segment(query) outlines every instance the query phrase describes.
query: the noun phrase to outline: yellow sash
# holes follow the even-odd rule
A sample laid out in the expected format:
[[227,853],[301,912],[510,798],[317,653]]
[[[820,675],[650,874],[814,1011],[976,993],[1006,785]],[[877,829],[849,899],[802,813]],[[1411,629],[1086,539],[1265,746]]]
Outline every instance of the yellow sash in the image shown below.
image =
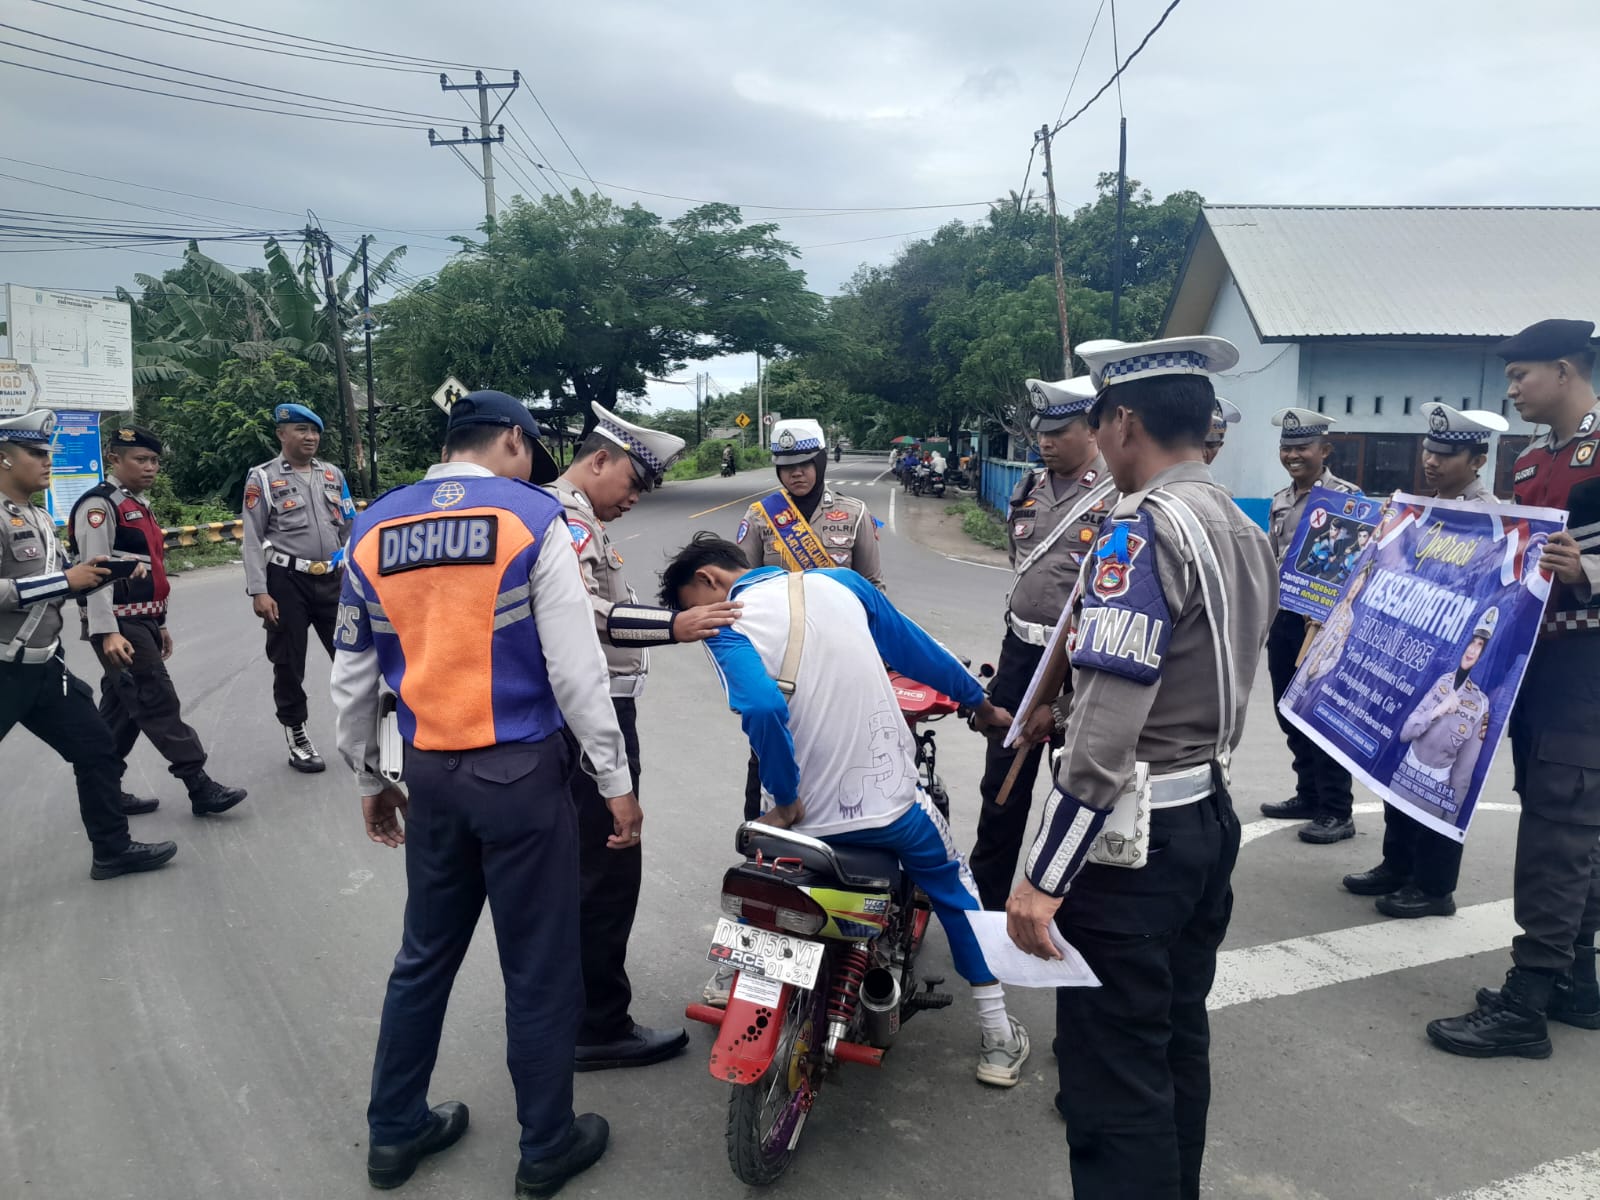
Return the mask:
[[828,554],[822,541],[793,503],[793,499],[785,489],[780,489],[757,502],[767,519],[786,570],[796,572],[814,568],[832,568],[836,565]]

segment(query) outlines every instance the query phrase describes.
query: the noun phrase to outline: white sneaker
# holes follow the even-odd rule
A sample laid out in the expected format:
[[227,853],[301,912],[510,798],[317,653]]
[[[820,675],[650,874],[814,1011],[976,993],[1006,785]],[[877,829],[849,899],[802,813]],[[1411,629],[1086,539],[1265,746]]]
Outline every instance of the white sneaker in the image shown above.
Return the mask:
[[726,1008],[729,1002],[732,989],[737,972],[732,967],[718,967],[715,973],[705,985],[702,991],[702,1001],[710,1007]]
[[992,1039],[988,1034],[983,1037],[976,1073],[978,1081],[992,1086],[1009,1088],[1018,1084],[1022,1066],[1029,1056],[1030,1046],[1027,1031],[1016,1018],[1008,1014],[1010,1037],[1003,1040]]

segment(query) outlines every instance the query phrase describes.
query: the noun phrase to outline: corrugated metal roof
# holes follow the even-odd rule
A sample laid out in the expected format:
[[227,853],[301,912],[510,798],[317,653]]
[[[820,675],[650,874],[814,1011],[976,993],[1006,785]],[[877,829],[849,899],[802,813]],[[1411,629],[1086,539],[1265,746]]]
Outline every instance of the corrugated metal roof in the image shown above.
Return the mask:
[[1356,337],[1504,337],[1548,316],[1600,320],[1600,208],[1206,206],[1203,212],[1263,338]]

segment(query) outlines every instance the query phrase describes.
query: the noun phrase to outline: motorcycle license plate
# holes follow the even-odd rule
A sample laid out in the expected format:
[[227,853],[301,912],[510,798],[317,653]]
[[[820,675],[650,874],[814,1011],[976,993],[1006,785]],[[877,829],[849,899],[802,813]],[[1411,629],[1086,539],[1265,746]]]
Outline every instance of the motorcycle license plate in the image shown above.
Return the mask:
[[807,989],[815,986],[825,946],[798,937],[761,930],[724,917],[719,919],[708,956],[711,962],[731,967],[745,973]]

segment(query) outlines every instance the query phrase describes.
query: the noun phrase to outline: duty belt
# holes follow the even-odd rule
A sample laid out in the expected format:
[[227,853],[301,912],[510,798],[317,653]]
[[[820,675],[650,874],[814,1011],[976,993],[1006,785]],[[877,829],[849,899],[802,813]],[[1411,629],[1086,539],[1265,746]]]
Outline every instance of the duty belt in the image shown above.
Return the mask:
[[310,560],[296,557],[280,551],[273,550],[268,552],[267,559],[269,563],[315,576],[326,575],[336,570],[335,564],[331,561]]
[[11,664],[36,665],[48,661],[57,654],[60,646],[59,640],[53,640],[49,645],[41,647],[23,647],[2,661]]
[[1151,809],[1175,808],[1194,803],[1211,795],[1214,791],[1211,765],[1207,763],[1191,768],[1163,774],[1152,773],[1149,777]]
[[1031,645],[1042,647],[1047,646],[1052,627],[1044,624],[1024,621],[1008,610],[1006,619],[1010,630],[1021,640]]

